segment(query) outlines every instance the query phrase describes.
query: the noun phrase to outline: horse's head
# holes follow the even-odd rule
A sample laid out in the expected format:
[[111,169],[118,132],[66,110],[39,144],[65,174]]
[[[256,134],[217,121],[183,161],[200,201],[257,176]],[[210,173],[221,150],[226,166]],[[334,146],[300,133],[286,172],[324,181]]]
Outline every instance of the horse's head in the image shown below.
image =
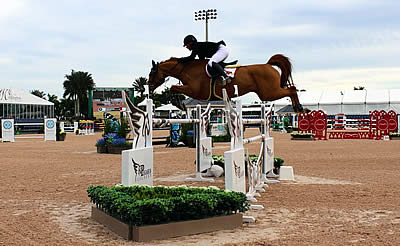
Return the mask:
[[151,70],[149,74],[149,78],[147,84],[149,85],[149,89],[152,91],[165,82],[165,80],[166,76],[161,72],[163,71],[159,71],[159,65],[158,61],[156,64],[154,60],[152,60],[152,66]]
[[152,67],[150,72],[148,81],[149,89],[152,90],[152,91],[165,82],[165,79],[169,76],[173,75],[173,71],[174,69],[178,64],[178,60],[175,58],[170,58],[169,60],[161,62],[162,63],[156,63],[153,59],[152,63]]

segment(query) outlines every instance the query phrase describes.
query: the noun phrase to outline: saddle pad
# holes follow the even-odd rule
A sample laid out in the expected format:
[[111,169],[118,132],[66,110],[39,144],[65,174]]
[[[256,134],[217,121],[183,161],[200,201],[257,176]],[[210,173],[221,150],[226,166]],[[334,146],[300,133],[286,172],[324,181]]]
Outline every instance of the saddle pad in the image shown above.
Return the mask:
[[[228,66],[224,68],[225,73],[229,76],[233,78],[234,78],[234,77],[236,70],[239,66],[237,67],[230,67]],[[207,76],[211,78],[211,76],[209,72],[208,71],[208,66],[206,65],[205,69]]]
[[233,78],[234,78],[234,77],[237,67],[233,68],[231,68],[225,67],[224,70],[227,75]]

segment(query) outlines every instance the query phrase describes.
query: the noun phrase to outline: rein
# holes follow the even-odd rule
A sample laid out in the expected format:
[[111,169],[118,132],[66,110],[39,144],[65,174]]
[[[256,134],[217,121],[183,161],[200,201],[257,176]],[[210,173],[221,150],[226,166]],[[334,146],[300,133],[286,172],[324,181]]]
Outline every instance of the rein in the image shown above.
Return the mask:
[[[177,62],[174,66],[167,71],[167,73],[171,73],[179,64],[179,62]],[[178,73],[177,77],[180,77],[182,73],[185,68],[185,66],[182,66],[182,68],[180,72]]]

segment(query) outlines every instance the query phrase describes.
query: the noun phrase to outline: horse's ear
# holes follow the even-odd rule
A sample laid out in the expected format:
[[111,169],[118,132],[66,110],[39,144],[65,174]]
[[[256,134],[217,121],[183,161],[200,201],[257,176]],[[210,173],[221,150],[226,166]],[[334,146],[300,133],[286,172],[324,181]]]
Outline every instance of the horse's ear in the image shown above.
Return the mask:
[[152,61],[152,66],[155,67],[156,65],[155,61],[153,59]]

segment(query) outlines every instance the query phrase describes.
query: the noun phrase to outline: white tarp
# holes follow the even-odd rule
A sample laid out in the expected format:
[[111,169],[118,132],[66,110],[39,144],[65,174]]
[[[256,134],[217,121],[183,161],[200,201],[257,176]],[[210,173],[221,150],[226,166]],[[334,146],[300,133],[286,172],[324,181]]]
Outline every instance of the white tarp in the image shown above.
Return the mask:
[[23,104],[44,105],[53,105],[55,104],[44,99],[38,97],[22,89],[16,88],[3,88],[5,89],[0,89],[0,104]]

